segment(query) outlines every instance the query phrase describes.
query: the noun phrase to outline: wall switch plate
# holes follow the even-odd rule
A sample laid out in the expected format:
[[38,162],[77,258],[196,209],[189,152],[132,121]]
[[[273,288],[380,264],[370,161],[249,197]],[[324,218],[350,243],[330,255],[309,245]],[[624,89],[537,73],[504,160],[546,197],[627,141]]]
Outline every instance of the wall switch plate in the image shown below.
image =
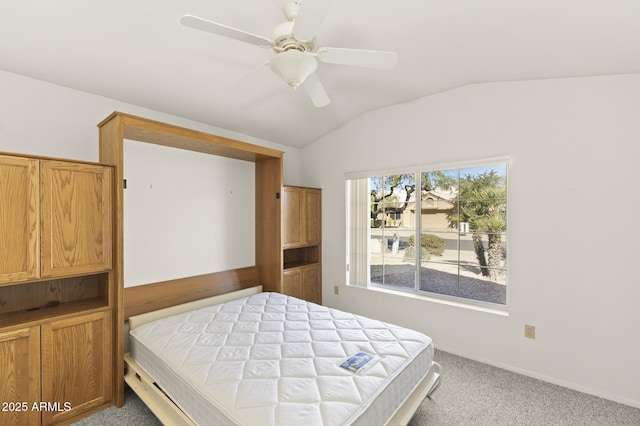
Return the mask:
[[334,293],[335,295],[339,295],[339,286],[334,286]]
[[526,338],[535,339],[535,326],[525,324],[524,329],[525,327],[524,334]]

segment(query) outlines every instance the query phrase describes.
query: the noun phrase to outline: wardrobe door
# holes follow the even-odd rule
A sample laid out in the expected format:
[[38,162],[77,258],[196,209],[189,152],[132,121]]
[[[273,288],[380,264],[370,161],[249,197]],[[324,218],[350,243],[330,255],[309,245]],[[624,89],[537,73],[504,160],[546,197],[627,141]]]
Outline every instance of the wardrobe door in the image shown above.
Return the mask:
[[112,387],[111,326],[111,312],[107,311],[81,315],[48,323],[42,325],[42,400],[57,403],[57,410],[43,411],[43,424],[54,423],[101,405],[111,400]]
[[320,276],[320,264],[315,264],[313,265],[307,266],[302,269],[302,298],[307,301],[318,304],[321,304],[322,296],[322,292]]
[[0,284],[12,283],[37,279],[40,273],[39,231],[39,164],[38,160],[6,156],[0,156]]
[[321,238],[321,190],[305,188],[302,194],[303,212],[304,236],[303,241],[305,245],[316,245],[320,244]]
[[294,297],[299,298],[303,298],[302,285],[302,273],[300,269],[290,269],[284,271],[283,276],[283,280],[282,293]]
[[38,404],[40,400],[40,326],[34,326],[0,331],[0,365],[4,371],[3,378],[0,382],[0,400],[2,407],[0,414],[0,424],[8,426],[38,425],[40,421],[40,411],[32,409],[34,404]]
[[302,246],[304,242],[303,227],[303,219],[301,214],[302,204],[302,189],[297,187],[284,186],[282,194],[282,234],[283,248],[297,247]]
[[109,270],[112,266],[112,172],[110,168],[97,165],[80,164],[68,162],[41,161],[41,175],[42,277],[52,277],[85,274]]

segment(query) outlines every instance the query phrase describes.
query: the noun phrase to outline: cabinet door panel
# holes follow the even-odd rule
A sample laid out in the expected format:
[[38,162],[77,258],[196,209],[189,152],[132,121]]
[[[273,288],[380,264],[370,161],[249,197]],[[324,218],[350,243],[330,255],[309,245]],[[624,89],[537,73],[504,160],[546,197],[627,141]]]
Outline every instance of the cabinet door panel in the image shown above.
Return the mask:
[[319,190],[311,189],[305,189],[303,193],[304,215],[304,224],[305,234],[304,243],[310,245],[319,244],[321,240],[321,193]]
[[314,265],[303,268],[302,272],[302,295],[304,300],[321,305],[321,293],[320,270],[320,265]]
[[67,402],[69,410],[43,412],[43,423],[48,424],[62,420],[110,401],[112,394],[111,321],[111,311],[105,311],[52,322],[42,326],[42,400],[63,405]]
[[40,271],[39,232],[39,164],[37,160],[5,156],[0,156],[0,284],[30,280],[38,278]]
[[282,292],[284,294],[298,298],[302,298],[302,273],[298,268],[293,270],[288,270],[284,271],[283,276],[283,288]]
[[303,244],[303,223],[301,215],[301,206],[302,201],[300,188],[294,187],[284,187],[282,192],[283,196],[282,203],[282,224],[283,246],[285,248],[300,246]]
[[9,426],[38,425],[40,420],[40,413],[36,410],[31,410],[33,404],[40,402],[40,327],[31,327],[0,332],[0,365],[5,373],[0,384],[0,400],[4,404],[0,413],[0,424]]
[[51,277],[98,272],[110,269],[112,262],[112,180],[111,169],[106,167],[82,164],[51,161],[41,161],[42,245],[42,277]]

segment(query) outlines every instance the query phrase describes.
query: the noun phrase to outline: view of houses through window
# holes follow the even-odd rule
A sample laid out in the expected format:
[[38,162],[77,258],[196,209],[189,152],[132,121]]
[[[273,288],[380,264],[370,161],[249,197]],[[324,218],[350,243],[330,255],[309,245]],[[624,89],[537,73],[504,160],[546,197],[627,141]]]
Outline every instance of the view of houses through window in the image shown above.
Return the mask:
[[[388,287],[401,290],[432,293],[497,304],[506,305],[507,270],[506,265],[507,224],[506,220],[507,198],[506,184],[507,164],[503,163],[489,166],[399,174],[383,175],[350,180],[347,187],[350,206],[355,212],[349,214],[350,243],[349,270],[349,284]],[[368,224],[364,221],[365,202],[368,215]],[[362,232],[365,226],[368,232]]]

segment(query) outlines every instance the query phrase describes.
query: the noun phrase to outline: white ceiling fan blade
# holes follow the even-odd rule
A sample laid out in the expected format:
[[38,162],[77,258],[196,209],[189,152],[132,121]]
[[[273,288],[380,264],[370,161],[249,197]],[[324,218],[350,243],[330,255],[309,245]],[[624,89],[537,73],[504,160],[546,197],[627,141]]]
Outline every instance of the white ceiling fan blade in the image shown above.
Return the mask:
[[299,40],[309,41],[313,39],[316,34],[316,32],[332,4],[334,0],[306,0],[300,4],[300,8],[294,21],[293,32],[294,36]]
[[222,36],[245,42],[262,47],[273,47],[274,44],[272,40],[221,24],[190,15],[186,15],[181,18],[180,22],[185,26]]
[[323,107],[329,104],[330,100],[321,82],[316,73],[313,73],[306,78],[303,85],[313,103],[317,107]]
[[317,54],[319,60],[323,62],[345,65],[357,66],[382,69],[392,69],[396,66],[398,57],[396,52],[377,51],[356,49],[342,48],[324,47],[318,49]]

